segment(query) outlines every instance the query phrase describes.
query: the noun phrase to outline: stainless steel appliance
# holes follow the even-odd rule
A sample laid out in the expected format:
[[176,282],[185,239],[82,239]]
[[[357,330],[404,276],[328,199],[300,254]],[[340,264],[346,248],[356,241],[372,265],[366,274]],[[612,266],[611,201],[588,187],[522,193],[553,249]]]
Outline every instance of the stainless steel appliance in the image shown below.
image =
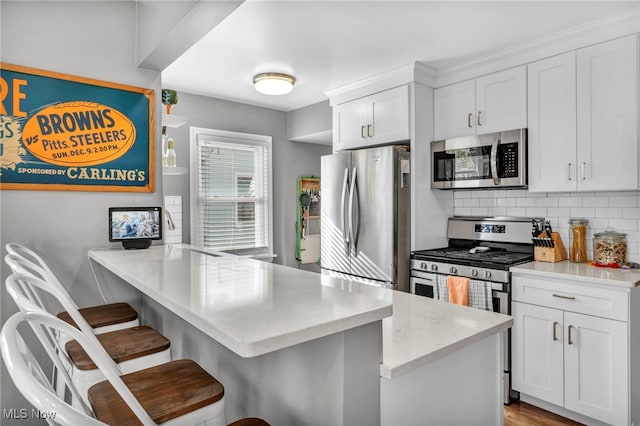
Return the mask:
[[364,282],[409,292],[409,274],[407,268],[410,251],[410,155],[406,146],[386,146],[377,148],[339,152],[321,157],[321,191],[322,199],[321,222],[321,267],[323,273],[351,278]]
[[[411,253],[411,270],[410,289],[413,294],[442,299],[438,286],[446,282],[446,277],[450,275],[470,278],[470,283],[491,290],[491,303],[487,304],[488,310],[511,315],[511,275],[508,267],[534,260],[531,237],[532,218],[500,218],[454,217],[448,220],[447,236],[449,240],[447,247],[429,250],[415,251]],[[504,404],[518,398],[517,392],[512,391],[510,378],[511,364],[510,354],[511,342],[510,329],[502,335],[503,346]]]
[[435,141],[431,142],[431,152],[432,188],[445,189],[465,188],[526,187],[527,183],[527,133],[525,128],[501,132]]

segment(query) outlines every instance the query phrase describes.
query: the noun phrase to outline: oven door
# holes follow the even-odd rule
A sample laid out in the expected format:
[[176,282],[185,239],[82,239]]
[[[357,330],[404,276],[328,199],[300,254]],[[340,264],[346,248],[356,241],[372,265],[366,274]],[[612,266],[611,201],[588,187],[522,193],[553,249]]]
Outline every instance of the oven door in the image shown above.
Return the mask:
[[[431,298],[434,298],[434,288],[436,284],[436,274],[413,270],[411,271],[410,286],[410,293]],[[493,312],[495,312],[510,315],[510,308],[509,295],[504,284],[491,282],[490,284],[492,288],[492,302]]]

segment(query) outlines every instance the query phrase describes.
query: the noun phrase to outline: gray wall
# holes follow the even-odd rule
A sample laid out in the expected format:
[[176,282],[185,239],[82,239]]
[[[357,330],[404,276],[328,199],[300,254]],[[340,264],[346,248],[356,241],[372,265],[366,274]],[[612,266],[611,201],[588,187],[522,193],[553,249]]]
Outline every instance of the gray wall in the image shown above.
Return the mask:
[[[134,64],[136,15],[134,2],[23,2],[1,1],[1,61],[8,63],[159,90],[161,74],[137,69]],[[1,190],[0,221],[2,256],[6,253],[3,246],[10,241],[19,242],[38,250],[51,265],[79,305],[95,304],[101,301],[87,259],[87,251],[94,247],[104,247],[109,245],[105,220],[108,207],[116,205],[155,205],[161,203],[162,181],[158,167],[156,173],[156,191],[152,193],[136,193],[65,191],[35,191]],[[3,365],[0,370],[1,396],[0,404],[2,409],[31,408],[15,389]],[[107,298],[114,300],[130,300],[135,305],[134,294],[125,288],[108,287],[103,289]],[[2,323],[17,310],[2,285],[0,300]],[[2,419],[1,424],[30,424],[32,419],[13,421]],[[7,274],[7,269],[2,262],[1,279],[3,284]],[[156,102],[156,116],[160,114],[160,103]],[[155,127],[156,135],[160,135],[159,121]],[[157,149],[156,164],[160,164],[159,151]]]
[[[301,175],[320,175],[320,156],[331,153],[331,146],[286,141],[286,112],[178,92],[178,104],[172,107],[172,114],[183,116],[188,119],[188,123],[178,128],[167,128],[168,136],[173,137],[177,158],[177,167],[189,167],[189,127],[199,127],[272,136],[274,216],[274,251],[277,255],[276,263],[291,266],[298,266],[295,257],[295,238],[297,177]],[[189,174],[185,175],[164,176],[164,195],[181,195],[183,199],[183,242],[190,242],[189,195]]]
[[[161,84],[160,73],[138,69],[135,65],[136,14],[134,2],[90,1],[85,2],[15,1],[2,0],[0,4],[0,58],[2,62],[152,89],[156,91],[156,154],[155,193],[0,190],[0,235],[1,255],[5,255],[4,245],[11,241],[22,243],[40,252],[80,306],[102,303],[87,257],[87,251],[93,247],[120,246],[108,242],[105,220],[108,206],[121,205],[162,205],[163,181],[160,164],[161,104],[159,100]],[[274,243],[279,263],[295,265],[295,209],[296,177],[302,174],[320,174],[319,156],[329,152],[328,147],[285,141],[286,113],[181,93],[175,113],[189,116],[189,125],[252,133],[266,134],[273,136],[274,196]],[[0,409],[31,408],[14,387],[3,365],[0,361]],[[101,280],[103,292],[109,301],[127,301],[138,307],[138,295],[126,286]],[[188,165],[188,125],[174,131],[179,165]],[[183,195],[188,207],[188,176],[165,178],[167,185],[166,195]],[[0,292],[0,319],[2,323],[17,310],[2,285]],[[0,425],[33,424],[32,420],[8,420],[0,417]],[[3,262],[0,268],[0,277],[2,284],[9,273]]]

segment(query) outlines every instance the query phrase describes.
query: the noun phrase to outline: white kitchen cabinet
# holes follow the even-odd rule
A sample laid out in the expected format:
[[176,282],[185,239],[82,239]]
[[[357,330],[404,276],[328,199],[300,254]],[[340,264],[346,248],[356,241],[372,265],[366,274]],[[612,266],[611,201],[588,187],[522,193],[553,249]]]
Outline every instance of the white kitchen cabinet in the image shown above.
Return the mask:
[[564,376],[563,370],[562,311],[523,303],[512,302],[512,315],[514,319],[514,325],[512,329],[512,382],[514,389],[552,403],[562,406],[564,398],[563,394]]
[[410,139],[409,124],[409,87],[405,85],[334,106],[333,113],[334,150],[354,149],[406,140]]
[[562,280],[515,275],[513,277],[513,292],[512,313],[514,320],[512,331],[512,354],[513,388],[521,393],[556,405],[576,413],[614,425],[629,425],[630,385],[630,349],[628,328],[629,290],[584,285],[579,281]]
[[528,64],[528,100],[529,190],[535,192],[573,191],[638,190],[638,36],[636,34]]
[[487,75],[474,80],[466,81],[434,90],[435,140],[501,131],[527,127],[526,66],[522,66]]

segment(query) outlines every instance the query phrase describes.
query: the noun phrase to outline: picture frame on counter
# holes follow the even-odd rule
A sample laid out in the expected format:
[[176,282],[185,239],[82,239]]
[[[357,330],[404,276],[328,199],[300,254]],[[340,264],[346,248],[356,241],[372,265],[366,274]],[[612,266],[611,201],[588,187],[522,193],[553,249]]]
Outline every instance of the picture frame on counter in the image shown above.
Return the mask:
[[0,189],[21,190],[40,190],[154,192],[154,90],[10,64],[0,63]]

